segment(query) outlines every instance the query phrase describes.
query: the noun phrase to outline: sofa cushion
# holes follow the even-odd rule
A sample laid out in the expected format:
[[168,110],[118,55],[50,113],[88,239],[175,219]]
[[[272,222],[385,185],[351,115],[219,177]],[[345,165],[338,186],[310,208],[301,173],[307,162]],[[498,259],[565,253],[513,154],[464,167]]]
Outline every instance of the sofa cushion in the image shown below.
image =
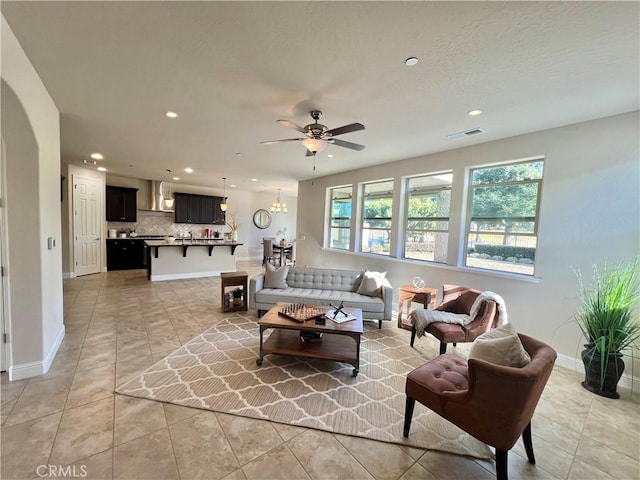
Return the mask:
[[343,301],[345,307],[352,308],[359,308],[367,312],[384,313],[385,305],[381,297],[371,297],[353,292],[299,288],[289,287],[285,289],[273,289],[265,288],[255,293],[255,300],[257,304],[263,304],[272,305],[278,302],[300,303],[321,305],[328,306],[330,303],[337,304]]
[[356,292],[360,284],[362,271],[324,269],[316,268],[292,267],[289,272],[286,282],[290,287],[325,290]]
[[530,356],[524,348],[516,332],[511,323],[507,323],[500,327],[492,329],[475,339],[470,349],[468,358],[480,359],[494,364],[513,367],[522,367],[528,364],[531,360]]
[[286,281],[287,275],[289,272],[289,266],[282,266],[277,269],[269,263],[266,264],[264,286],[265,288],[280,289],[285,289],[289,287]]
[[362,280],[358,289],[357,288],[357,293],[369,296],[376,297],[382,297],[382,288],[386,276],[386,272],[381,272],[365,271],[362,276]]

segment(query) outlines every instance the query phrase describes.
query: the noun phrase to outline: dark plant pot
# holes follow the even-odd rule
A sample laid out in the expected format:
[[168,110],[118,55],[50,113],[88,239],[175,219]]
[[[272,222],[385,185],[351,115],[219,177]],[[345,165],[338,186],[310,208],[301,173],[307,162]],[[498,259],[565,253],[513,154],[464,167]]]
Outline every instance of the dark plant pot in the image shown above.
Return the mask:
[[599,352],[588,349],[584,349],[581,354],[585,369],[585,381],[581,383],[585,389],[602,396],[609,398],[618,399],[620,395],[617,392],[617,385],[624,371],[625,366],[621,355],[610,355],[606,365],[604,378],[602,382],[600,368],[601,356]]
[[242,297],[234,297],[233,300],[233,304],[234,306],[238,306],[242,305]]

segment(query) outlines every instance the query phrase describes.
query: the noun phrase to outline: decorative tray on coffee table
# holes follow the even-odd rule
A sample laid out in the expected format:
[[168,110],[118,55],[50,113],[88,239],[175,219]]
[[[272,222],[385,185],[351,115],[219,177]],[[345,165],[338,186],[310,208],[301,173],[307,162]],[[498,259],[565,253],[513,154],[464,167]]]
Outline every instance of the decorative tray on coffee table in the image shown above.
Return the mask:
[[324,308],[312,307],[302,304],[289,304],[282,307],[278,312],[278,314],[285,317],[302,323],[325,315],[326,311]]

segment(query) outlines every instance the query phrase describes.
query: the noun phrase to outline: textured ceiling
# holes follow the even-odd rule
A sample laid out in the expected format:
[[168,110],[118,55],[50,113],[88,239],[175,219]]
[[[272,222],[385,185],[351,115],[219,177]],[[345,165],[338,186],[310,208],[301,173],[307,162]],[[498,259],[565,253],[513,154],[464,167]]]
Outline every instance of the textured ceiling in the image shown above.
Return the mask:
[[[168,181],[176,172],[186,184],[221,187],[223,176],[243,190],[282,190],[295,195],[298,180],[312,177],[312,162],[299,142],[261,146],[260,141],[299,137],[298,133],[275,122],[285,118],[301,125],[310,124],[309,110],[323,110],[322,123],[331,128],[358,121],[367,128],[339,138],[367,145],[361,153],[332,145],[318,155],[316,175],[325,175],[639,109],[639,4],[635,2],[75,2],[2,2],[1,10],[61,112],[62,162],[79,164],[95,150],[104,154],[107,171],[120,175]],[[480,126],[486,133],[462,140],[449,140],[446,135]],[[403,65],[409,55],[420,59],[414,68]],[[474,107],[485,111],[479,118],[466,115]],[[175,121],[164,117],[168,109],[180,113]],[[196,171],[190,176],[182,171],[187,165]]]

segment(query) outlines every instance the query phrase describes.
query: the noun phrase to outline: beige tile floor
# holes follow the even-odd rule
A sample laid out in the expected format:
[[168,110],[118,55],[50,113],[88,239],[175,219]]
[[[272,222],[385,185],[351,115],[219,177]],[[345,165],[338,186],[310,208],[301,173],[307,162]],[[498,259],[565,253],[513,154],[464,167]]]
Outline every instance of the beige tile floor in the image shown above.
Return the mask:
[[[219,278],[148,283],[143,271],[111,272],[64,281],[64,308],[67,333],[48,375],[10,383],[4,373],[1,377],[1,478],[6,479],[33,479],[50,474],[50,478],[131,479],[345,479],[495,479],[494,463],[307,429],[116,395],[113,387],[156,362],[223,318],[219,308]],[[640,406],[637,392],[633,398],[623,390],[621,400],[609,400],[586,392],[580,385],[580,375],[556,366],[533,420],[534,445],[538,465],[528,464],[520,441],[509,455],[510,479],[640,479]],[[262,269],[257,263],[243,263],[238,266],[252,273]],[[433,342],[434,353],[438,347],[434,339],[422,338],[419,342]],[[384,328],[396,328],[391,322],[385,322]]]

